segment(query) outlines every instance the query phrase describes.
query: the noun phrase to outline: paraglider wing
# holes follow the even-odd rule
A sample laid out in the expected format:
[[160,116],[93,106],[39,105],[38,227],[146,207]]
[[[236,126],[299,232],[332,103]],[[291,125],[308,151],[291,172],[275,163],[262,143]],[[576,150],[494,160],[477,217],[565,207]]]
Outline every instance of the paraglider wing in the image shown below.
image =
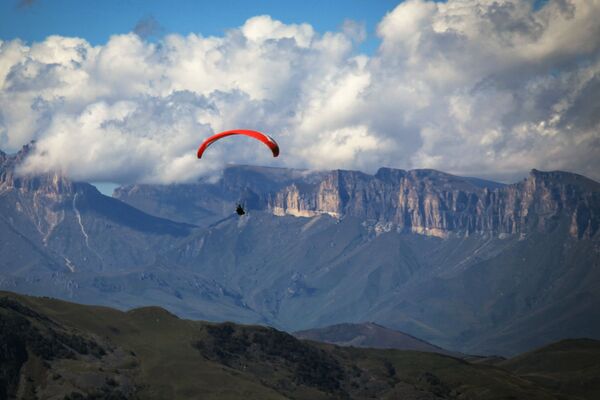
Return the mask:
[[199,148],[197,153],[197,157],[201,158],[205,150],[212,144],[216,141],[224,137],[234,135],[243,135],[251,137],[256,139],[262,142],[270,148],[275,158],[279,155],[279,147],[275,140],[269,136],[257,131],[249,130],[231,130],[215,134],[216,135],[211,136],[204,141]]

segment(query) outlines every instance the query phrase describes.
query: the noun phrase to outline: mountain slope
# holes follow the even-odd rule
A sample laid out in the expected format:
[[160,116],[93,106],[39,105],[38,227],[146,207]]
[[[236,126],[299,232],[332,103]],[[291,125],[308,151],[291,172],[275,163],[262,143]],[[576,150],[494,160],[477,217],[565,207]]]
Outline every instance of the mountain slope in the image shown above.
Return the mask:
[[542,385],[567,396],[586,398],[600,398],[600,366],[596,363],[600,358],[600,342],[588,339],[571,339],[558,342],[515,357],[497,364],[501,368],[508,370],[524,378]]
[[249,217],[228,220],[190,237],[186,243],[166,255],[174,264],[221,283],[232,293],[236,293],[248,308],[267,318],[268,323],[290,330],[307,329],[334,323],[359,322],[368,319],[414,335],[444,347],[470,353],[512,354],[562,338],[584,334],[596,337],[600,331],[599,318],[592,310],[598,300],[599,262],[596,242],[569,237],[566,224],[549,234],[534,233],[525,241],[516,236],[502,238],[474,235],[468,237],[442,239],[418,235],[407,235],[392,231],[378,233],[351,216],[340,221],[328,216],[310,218],[276,217],[255,211]]
[[[73,182],[57,173],[35,176],[18,175],[18,166],[30,151],[32,145],[27,145],[19,153],[12,155],[3,154],[0,160],[0,287],[27,293],[50,295],[92,303],[103,301],[107,304],[122,307],[146,303],[141,294],[143,290],[151,291],[161,287],[161,283],[153,279],[152,271],[160,262],[160,253],[175,245],[197,228],[189,224],[179,223],[146,214],[118,200],[103,195],[87,183]],[[119,286],[128,280],[133,281],[128,295],[120,298],[109,296],[116,288],[111,286],[110,278],[116,275],[122,276]]]
[[[503,369],[471,364],[461,360],[432,353],[408,352],[394,350],[352,349],[304,342],[270,328],[229,324],[215,324],[182,320],[160,308],[148,307],[125,312],[101,307],[84,306],[46,298],[35,298],[3,292],[0,296],[0,323],[3,342],[15,345],[1,348],[0,368],[2,378],[7,384],[2,386],[2,396],[35,394],[39,397],[115,399],[129,398],[152,399],[226,398],[233,399],[259,398],[263,399],[408,398],[427,400],[457,398],[476,399],[559,399],[564,397],[541,385],[519,377]],[[581,346],[597,346],[597,341]],[[18,336],[25,330],[30,334]]]
[[335,344],[339,346],[349,346],[371,348],[387,349],[408,350],[426,352],[430,352],[459,357],[459,354],[453,353],[412,336],[405,333],[389,329],[374,323],[368,323],[354,324],[346,323],[326,327],[294,332],[294,336],[298,338]]
[[[21,176],[16,172],[20,161],[26,157],[30,149],[31,144],[13,156],[4,156],[0,169],[0,206],[4,227],[2,235],[11,236],[13,241],[19,236],[26,239],[30,245],[42,250],[52,261],[51,265],[62,265],[62,272],[111,270],[128,268],[152,263],[157,253],[154,249],[159,243],[167,246],[192,232],[193,226],[174,222],[146,214],[120,201],[104,196],[89,184],[73,182],[56,173],[39,176]],[[16,251],[4,254],[5,265],[18,266],[18,262],[10,259],[19,255]]]

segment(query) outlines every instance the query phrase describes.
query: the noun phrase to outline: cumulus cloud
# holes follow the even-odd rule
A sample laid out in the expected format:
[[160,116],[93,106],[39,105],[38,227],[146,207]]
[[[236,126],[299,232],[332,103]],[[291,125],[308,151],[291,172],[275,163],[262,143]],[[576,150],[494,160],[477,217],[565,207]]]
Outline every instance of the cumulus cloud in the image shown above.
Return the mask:
[[[600,74],[600,1],[550,1],[537,12],[531,2],[499,1],[454,1],[436,4],[418,1],[409,1],[402,4],[384,18],[379,27],[382,43],[379,55],[375,60],[373,93],[388,104],[404,104],[414,100],[418,104],[400,115],[419,130],[415,138],[421,140],[411,159],[411,164],[472,174],[513,175],[530,168],[561,168],[574,170],[599,178],[599,161],[588,163],[599,150],[600,125],[587,113],[585,126],[576,122],[586,108],[583,104],[598,104],[600,97],[581,101]],[[395,77],[389,71],[399,71]]]
[[[0,148],[14,150],[33,138],[38,140],[36,150],[28,160],[24,170],[30,172],[58,169],[81,180],[128,182],[162,182],[189,181],[216,171],[229,162],[312,168],[354,168],[372,172],[382,165],[403,168],[434,168],[450,172],[511,180],[532,168],[572,170],[600,180],[600,0],[551,0],[537,10],[531,1],[451,0],[445,3],[410,0],[400,4],[382,19],[377,30],[381,43],[373,56],[357,55],[356,46],[364,37],[364,26],[347,20],[338,32],[317,32],[308,24],[285,24],[268,16],[254,17],[220,37],[168,35],[154,44],[135,33],[113,36],[105,45],[93,46],[82,39],[53,36],[29,46],[18,40],[0,42]],[[277,160],[251,139],[225,140],[210,148],[201,162],[195,159],[195,151],[202,139],[211,133],[236,127],[263,130],[277,138],[283,151]]]

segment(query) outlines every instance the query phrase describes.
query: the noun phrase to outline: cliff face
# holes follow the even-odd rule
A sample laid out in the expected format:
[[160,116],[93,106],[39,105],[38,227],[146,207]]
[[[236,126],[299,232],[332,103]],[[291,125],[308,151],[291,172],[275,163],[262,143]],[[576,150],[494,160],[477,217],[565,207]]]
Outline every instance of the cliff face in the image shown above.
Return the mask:
[[320,214],[327,214],[338,217],[353,216],[381,224],[392,224],[395,230],[440,237],[468,235],[474,233],[515,234],[526,234],[532,230],[545,231],[553,228],[563,217],[569,221],[571,235],[579,238],[595,236],[600,224],[600,184],[578,175],[564,172],[541,172],[534,169],[524,181],[510,185],[458,177],[431,170],[417,170],[407,171],[382,168],[374,176],[352,171],[333,171],[325,175],[320,182],[309,184],[295,182],[271,195],[267,201],[267,208],[276,215],[314,216]]
[[565,172],[543,172],[534,170],[521,182],[509,185],[473,178],[460,177],[433,170],[404,170],[384,168],[371,175],[356,171],[335,170],[314,172],[260,167],[234,166],[226,169],[217,183],[202,182],[167,186],[149,185],[134,185],[121,188],[114,192],[116,197],[148,213],[183,222],[206,226],[232,214],[238,201],[250,209],[267,211],[277,216],[311,217],[324,214],[339,218],[351,216],[364,220],[366,225],[378,231],[392,230],[438,237],[465,236],[475,233],[502,235],[525,235],[532,232],[547,232],[560,224],[568,224],[571,235],[578,238],[590,238],[598,233],[600,225],[600,184],[582,176]]

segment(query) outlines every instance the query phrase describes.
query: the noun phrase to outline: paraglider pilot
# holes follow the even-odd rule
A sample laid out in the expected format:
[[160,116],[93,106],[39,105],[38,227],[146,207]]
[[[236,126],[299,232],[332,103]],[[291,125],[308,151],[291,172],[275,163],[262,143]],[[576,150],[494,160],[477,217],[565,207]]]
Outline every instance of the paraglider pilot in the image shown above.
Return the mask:
[[[215,134],[204,140],[197,151],[197,158],[200,159],[207,148],[216,141],[228,136],[237,135],[242,135],[251,137],[263,143],[272,151],[273,157],[278,157],[280,152],[279,146],[273,138],[258,131],[241,129],[236,130],[230,130]],[[247,214],[241,204],[238,204],[236,210],[239,217]]]
[[240,216],[244,215],[245,213],[245,211],[241,205],[242,204],[238,204],[236,209],[236,213]]

